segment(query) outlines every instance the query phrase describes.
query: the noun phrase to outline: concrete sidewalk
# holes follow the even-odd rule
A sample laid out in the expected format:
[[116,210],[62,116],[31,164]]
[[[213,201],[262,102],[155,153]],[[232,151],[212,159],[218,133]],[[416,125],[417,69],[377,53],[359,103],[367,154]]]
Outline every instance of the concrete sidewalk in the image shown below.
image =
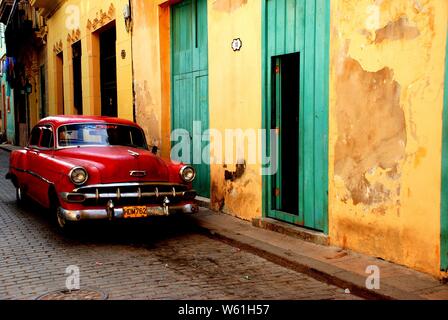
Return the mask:
[[[319,245],[301,240],[295,237],[288,236],[280,233],[254,227],[250,222],[246,222],[225,214],[216,213],[202,207],[198,214],[190,216],[194,223],[211,235],[242,249],[248,250],[276,263],[338,286],[349,289],[351,293],[367,298],[377,299],[422,300],[428,299],[435,300],[448,300],[448,285],[442,283],[438,280],[429,275],[422,273],[376,258],[330,246]],[[379,290],[370,290],[366,288],[367,273],[366,268],[373,265],[380,267],[381,284]]]

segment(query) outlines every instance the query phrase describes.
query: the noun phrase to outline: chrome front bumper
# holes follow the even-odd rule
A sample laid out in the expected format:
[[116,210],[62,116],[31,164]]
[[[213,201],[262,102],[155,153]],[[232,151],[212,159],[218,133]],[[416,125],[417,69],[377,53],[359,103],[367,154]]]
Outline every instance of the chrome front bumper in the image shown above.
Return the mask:
[[[122,208],[107,207],[103,209],[70,210],[60,208],[59,214],[61,214],[67,221],[76,222],[87,220],[105,220],[124,219],[124,214]],[[161,206],[153,206],[147,208],[147,213],[149,217],[154,216],[167,216],[173,213],[179,212],[182,213],[190,214],[198,212],[199,209],[197,205],[193,204],[188,204],[184,205],[175,205],[167,207]]]

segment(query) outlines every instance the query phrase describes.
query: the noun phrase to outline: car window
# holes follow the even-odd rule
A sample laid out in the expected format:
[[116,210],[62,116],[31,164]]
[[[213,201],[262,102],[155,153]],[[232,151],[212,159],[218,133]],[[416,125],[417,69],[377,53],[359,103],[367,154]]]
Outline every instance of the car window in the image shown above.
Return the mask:
[[60,147],[81,146],[126,146],[138,148],[147,149],[146,139],[141,129],[133,126],[114,124],[76,124],[59,127],[58,131],[58,143]]
[[42,134],[40,143],[40,147],[43,148],[50,149],[54,147],[54,137],[53,132],[51,127],[42,127]]
[[32,130],[30,139],[29,144],[29,146],[35,147],[38,146],[40,139],[41,129],[38,127],[36,127]]

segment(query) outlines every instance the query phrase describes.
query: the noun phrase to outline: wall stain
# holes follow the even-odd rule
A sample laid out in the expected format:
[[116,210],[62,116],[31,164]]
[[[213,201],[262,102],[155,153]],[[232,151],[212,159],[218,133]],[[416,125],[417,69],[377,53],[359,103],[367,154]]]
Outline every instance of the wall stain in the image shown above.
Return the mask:
[[247,3],[248,0],[215,0],[213,4],[213,8],[218,11],[223,11],[229,13],[230,13],[240,8]]
[[[229,180],[233,182],[240,178],[244,175],[246,168],[246,163],[244,160],[244,163],[236,165],[236,170],[233,172],[232,172],[228,170],[225,171],[225,180]],[[248,182],[244,185],[247,186]]]
[[[261,190],[261,186],[256,180],[258,172],[244,164],[240,164],[238,165],[229,165],[217,168],[215,178],[212,177],[211,196],[211,210],[218,211],[243,218],[246,218],[240,214],[245,210],[248,210],[253,204],[259,202],[259,197],[256,190]],[[254,214],[261,214],[261,208],[257,207]],[[233,180],[231,179],[226,179],[230,173],[235,175]],[[232,166],[232,170],[228,169]]]
[[135,94],[136,114],[137,122],[141,125],[145,132],[147,140],[149,146],[155,146],[160,147],[161,142],[160,125],[160,121],[157,117],[155,113],[153,108],[149,109],[153,104],[153,100],[150,93],[148,83],[146,80],[142,83],[136,82],[135,87]]
[[415,168],[419,166],[421,162],[421,161],[427,154],[427,150],[425,148],[421,147],[420,147],[416,153],[415,155],[414,166]]
[[386,40],[391,40],[391,41],[404,39],[405,40],[409,40],[417,38],[421,34],[418,28],[410,23],[408,17],[404,16],[397,20],[390,22],[384,27],[376,31],[376,35],[375,42],[377,44],[381,43]]
[[[346,58],[342,66],[342,72],[338,75],[336,93],[337,91],[336,112],[338,131],[338,139],[335,146],[335,174],[343,180],[348,193],[343,201],[351,199],[354,205],[363,204],[368,206],[375,205],[382,205],[387,201],[399,196],[400,172],[400,162],[405,159],[405,152],[407,141],[405,118],[404,112],[400,105],[400,85],[393,78],[393,70],[386,67],[376,72],[369,72],[364,70],[358,61],[351,58]],[[379,167],[388,173],[379,181],[373,174]],[[393,188],[388,187],[391,183]],[[387,186],[384,182],[385,178]]]

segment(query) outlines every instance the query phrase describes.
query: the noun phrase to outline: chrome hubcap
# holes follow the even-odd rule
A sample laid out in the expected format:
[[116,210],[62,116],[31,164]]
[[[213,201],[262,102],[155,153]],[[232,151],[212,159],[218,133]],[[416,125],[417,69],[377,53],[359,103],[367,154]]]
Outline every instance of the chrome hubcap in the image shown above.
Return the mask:
[[17,188],[17,198],[20,202],[22,199],[22,193],[21,188]]

